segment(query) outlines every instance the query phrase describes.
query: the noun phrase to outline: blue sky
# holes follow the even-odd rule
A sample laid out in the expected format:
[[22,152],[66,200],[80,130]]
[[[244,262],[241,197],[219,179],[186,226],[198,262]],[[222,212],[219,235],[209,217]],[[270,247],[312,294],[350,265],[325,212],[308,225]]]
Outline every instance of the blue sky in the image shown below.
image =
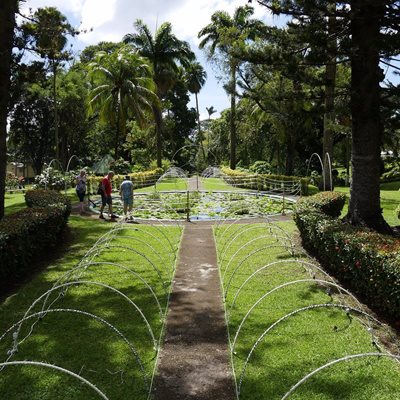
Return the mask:
[[[231,15],[238,6],[246,5],[247,0],[115,0],[27,0],[21,5],[26,14],[29,8],[35,9],[39,7],[50,6],[56,7],[67,17],[71,24],[82,29],[89,29],[93,27],[93,31],[80,35],[73,39],[74,49],[77,53],[88,45],[95,44],[101,41],[120,41],[125,34],[133,31],[133,22],[139,18],[143,20],[153,32],[163,22],[171,22],[174,32],[178,38],[189,42],[199,61],[206,69],[208,77],[207,81],[199,95],[199,103],[201,119],[209,118],[205,108],[212,106],[219,112],[212,116],[217,117],[222,110],[229,107],[229,99],[223,88],[223,82],[216,80],[217,71],[206,61],[204,52],[198,49],[199,40],[197,36],[200,29],[210,23],[211,15],[218,10],[225,10]],[[269,24],[277,24],[278,20],[270,15],[266,9],[253,2],[255,12],[254,17],[260,19]],[[400,78],[393,75],[393,70],[384,68],[386,79],[399,83]],[[189,105],[194,107],[194,98]]]

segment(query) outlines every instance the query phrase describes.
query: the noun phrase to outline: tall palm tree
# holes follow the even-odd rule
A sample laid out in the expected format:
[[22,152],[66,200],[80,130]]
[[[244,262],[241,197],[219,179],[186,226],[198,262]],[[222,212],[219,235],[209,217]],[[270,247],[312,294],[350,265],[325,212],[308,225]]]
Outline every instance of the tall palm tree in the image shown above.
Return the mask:
[[186,69],[186,79],[187,85],[189,92],[195,94],[196,108],[198,127],[198,137],[203,154],[205,160],[205,153],[203,141],[203,137],[201,131],[200,116],[199,111],[198,98],[198,94],[204,85],[207,78],[207,74],[201,64],[197,62],[192,62]]
[[211,118],[211,115],[217,112],[217,110],[213,107],[215,106],[209,106],[211,107],[206,107],[206,108],[208,115],[208,120],[212,119]]
[[129,47],[125,46],[110,54],[103,52],[97,53],[95,61],[89,64],[90,77],[93,83],[93,88],[90,92],[89,97],[89,114],[99,110],[100,120],[107,122],[112,122],[116,128],[115,139],[115,156],[117,159],[119,154],[120,138],[126,138],[126,123],[128,119],[132,117],[138,122],[139,126],[143,127],[147,120],[147,113],[151,114],[153,107],[158,107],[158,98],[155,92],[156,89],[152,77],[152,71],[149,64]]
[[[154,75],[154,79],[157,89],[157,94],[160,100],[174,85],[176,81],[179,68],[179,64],[186,68],[191,61],[195,59],[195,56],[187,42],[179,40],[172,32],[172,27],[170,23],[166,22],[159,27],[153,36],[147,26],[142,20],[138,19],[134,24],[136,32],[124,36],[123,41],[130,44],[139,51],[141,55],[149,60],[153,67]],[[163,130],[162,123],[162,111],[160,106],[161,100],[158,105],[153,105],[153,111],[156,127],[157,157],[157,166],[161,168],[162,162],[162,134]]]
[[211,23],[200,30],[198,37],[203,38],[199,45],[201,49],[205,48],[208,44],[208,52],[212,58],[217,50],[223,55],[227,56],[229,69],[230,79],[229,85],[227,85],[231,100],[230,135],[230,169],[236,169],[236,77],[238,65],[238,60],[233,56],[232,51],[236,42],[248,39],[254,39],[259,21],[249,18],[254,13],[254,9],[249,5],[237,7],[232,18],[226,11],[217,11],[211,17]]

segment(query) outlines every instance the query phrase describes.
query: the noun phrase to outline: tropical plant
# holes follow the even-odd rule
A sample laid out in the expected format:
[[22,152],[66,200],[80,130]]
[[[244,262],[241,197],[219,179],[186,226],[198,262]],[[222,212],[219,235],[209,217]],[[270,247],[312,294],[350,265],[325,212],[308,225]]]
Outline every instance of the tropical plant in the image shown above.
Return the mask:
[[[172,32],[172,27],[170,23],[166,22],[159,27],[153,36],[148,27],[142,20],[138,19],[134,24],[136,32],[124,36],[123,41],[131,45],[138,50],[141,55],[149,60],[153,67],[154,79],[157,89],[157,95],[161,101],[166,93],[174,86],[179,69],[178,64],[187,67],[191,61],[195,60],[195,56],[187,42],[179,40]],[[157,166],[162,167],[162,145],[163,131],[161,102],[152,106],[156,127]]]
[[204,37],[198,46],[202,49],[206,47],[210,57],[214,56],[217,50],[222,55],[227,58],[227,66],[229,70],[230,81],[226,88],[231,97],[230,132],[230,168],[236,169],[236,90],[237,70],[239,62],[232,52],[234,45],[255,38],[259,21],[249,18],[254,13],[254,9],[247,5],[238,7],[235,11],[232,18],[226,11],[217,11],[211,17],[211,23],[200,30],[198,37]]
[[152,70],[147,62],[129,47],[125,46],[110,54],[103,52],[98,52],[95,61],[89,64],[89,74],[92,84],[92,89],[89,95],[89,115],[99,111],[100,121],[110,121],[115,127],[115,158],[118,158],[121,139],[126,140],[126,124],[129,118],[134,118],[142,128],[148,121],[148,113],[155,107],[159,107],[152,76]]
[[205,153],[203,139],[204,139],[201,133],[200,117],[198,101],[198,94],[204,85],[207,78],[207,74],[201,64],[197,62],[192,62],[186,69],[186,80],[189,91],[195,95],[196,107],[198,127],[198,139],[203,153],[203,157],[205,160]]

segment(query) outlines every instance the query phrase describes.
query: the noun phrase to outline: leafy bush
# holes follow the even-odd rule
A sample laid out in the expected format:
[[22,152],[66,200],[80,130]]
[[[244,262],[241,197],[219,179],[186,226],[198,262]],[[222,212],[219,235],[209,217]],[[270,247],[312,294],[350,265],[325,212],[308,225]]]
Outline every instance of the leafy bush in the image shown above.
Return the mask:
[[75,176],[75,173],[71,174],[71,172],[64,174],[64,172],[55,169],[51,167],[48,167],[43,170],[41,174],[36,176],[34,182],[34,187],[36,188],[58,190],[64,190],[64,188],[71,185],[71,180],[73,180]]
[[47,253],[48,249],[55,246],[59,241],[60,235],[66,225],[65,212],[63,208],[55,207],[42,208],[34,207],[24,209],[3,218],[0,222],[0,281],[3,282],[21,277],[30,267],[34,258],[43,253]]
[[18,188],[19,184],[19,181],[17,177],[11,172],[7,172],[6,176],[5,185],[6,189],[14,189]]
[[[343,283],[347,285],[371,307],[392,320],[398,319],[400,314],[400,239],[377,234],[366,229],[356,228],[337,219],[327,214],[326,210],[332,215],[336,215],[343,200],[334,194],[330,197],[323,193],[299,202],[296,206],[293,216],[301,235],[304,247],[317,256],[323,266],[339,279]],[[329,206],[330,201],[335,204]]]
[[309,197],[300,199],[295,207],[301,212],[302,208],[306,210],[310,208],[314,208],[332,217],[339,217],[340,215],[346,200],[346,195],[341,193],[335,192],[321,192]]
[[398,165],[396,165],[388,171],[382,174],[381,178],[381,182],[390,182],[400,180],[400,166]]
[[396,208],[395,212],[398,219],[400,219],[400,205]]
[[28,207],[51,208],[57,208],[62,209],[65,221],[67,221],[71,211],[71,203],[69,199],[64,195],[54,190],[49,190],[38,189],[27,191],[25,195],[25,201]]
[[126,161],[121,158],[118,158],[120,159],[111,162],[110,166],[110,170],[114,171],[115,173],[116,174],[125,175],[130,173],[132,169],[132,168],[131,164],[127,161]]
[[252,164],[249,168],[250,171],[259,174],[271,174],[272,168],[270,164],[268,162],[264,161],[256,161],[256,162]]

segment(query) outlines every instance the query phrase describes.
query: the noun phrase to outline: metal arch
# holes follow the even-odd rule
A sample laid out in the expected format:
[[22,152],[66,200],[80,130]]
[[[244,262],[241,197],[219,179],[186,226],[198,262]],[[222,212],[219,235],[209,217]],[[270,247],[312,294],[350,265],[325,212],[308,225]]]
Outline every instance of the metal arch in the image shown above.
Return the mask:
[[311,161],[314,155],[319,159],[321,167],[323,180],[323,186],[325,191],[326,184],[325,180],[324,167],[322,160],[318,153],[313,153],[308,161],[307,169],[306,173],[306,177],[308,177],[308,174]]
[[64,373],[71,376],[76,379],[80,380],[84,384],[94,390],[101,398],[105,400],[109,400],[108,397],[93,384],[84,378],[77,374],[71,371],[55,365],[42,362],[30,361],[9,361],[11,362],[0,363],[0,367],[5,367],[15,365],[27,365],[43,367],[53,369]]
[[[63,282],[64,279],[78,270],[82,269],[86,270],[88,268],[92,265],[107,265],[122,269],[130,273],[136,277],[148,288],[155,300],[157,304],[160,314],[160,318],[163,319],[163,313],[161,305],[159,302],[158,298],[153,289],[142,276],[138,273],[122,265],[117,263],[107,262],[94,262],[90,261],[89,263],[85,264],[80,264],[73,268],[69,270],[64,274],[54,283],[53,287],[57,286],[59,283]],[[50,296],[50,292],[43,302],[42,310],[43,312],[47,302],[49,296]],[[73,279],[79,279],[81,276],[74,276]],[[48,306],[51,307],[54,301]]]
[[342,290],[347,294],[354,300],[355,300],[359,307],[362,308],[361,304],[355,296],[347,290],[336,283],[318,279],[303,279],[301,280],[297,280],[285,283],[274,288],[261,296],[251,307],[243,318],[237,329],[232,345],[232,352],[233,352],[240,332],[242,327],[249,316],[255,307],[263,300],[268,296],[276,291],[288,286],[300,283],[318,283],[332,286]]
[[228,237],[223,244],[221,250],[220,249],[221,254],[221,258],[220,256],[221,261],[223,261],[225,254],[227,250],[230,246],[232,242],[233,242],[240,236],[244,233],[253,230],[264,229],[268,229],[268,223],[263,223],[255,225],[255,224],[250,223],[248,224],[243,224],[236,230],[228,236]]
[[[164,261],[159,253],[155,250],[153,246],[150,245],[150,244],[143,240],[132,236],[119,235],[114,238],[115,239],[130,239],[130,240],[138,242],[144,245],[152,251],[159,259],[162,264]],[[90,254],[96,250],[96,248],[94,248],[88,253]],[[104,246],[108,246],[106,243],[105,245],[102,243]]]
[[[157,236],[150,232],[146,230],[140,230],[138,227],[139,225],[136,227],[131,226],[127,224],[123,226],[118,226],[113,229],[117,231],[124,230],[124,229],[131,230],[137,232],[143,233],[153,238],[164,248],[165,248],[165,243]],[[174,248],[169,240],[167,240],[167,242],[171,248],[172,252],[169,252],[169,254],[172,254],[172,262],[176,259],[173,257],[173,253],[174,255],[176,249]],[[148,225],[154,228],[155,228],[158,233],[159,230],[153,225]],[[116,238],[120,237],[116,235],[115,238]]]
[[400,361],[400,356],[389,353],[380,353],[374,352],[376,353],[364,353],[349,355],[332,361],[318,368],[310,373],[304,377],[293,386],[280,400],[285,400],[301,385],[311,377],[322,370],[327,368],[338,363],[352,359],[368,357],[386,357]]
[[[223,277],[224,278],[232,262],[240,252],[241,250],[246,248],[248,245],[252,244],[258,240],[260,239],[264,239],[275,240],[275,241],[280,244],[278,245],[283,247],[290,248],[289,252],[293,257],[294,253],[294,246],[292,242],[290,240],[289,244],[288,244],[284,242],[280,242],[279,239],[286,239],[286,237],[275,236],[267,235],[261,235],[263,236],[258,236],[248,241],[237,249],[235,253],[231,256],[227,265],[224,270]],[[253,250],[253,252],[248,254],[245,258],[240,264],[246,260],[255,253],[254,252]],[[262,250],[263,248],[259,248],[255,250],[255,251]],[[264,246],[264,248],[267,247],[271,245],[266,245],[268,246]]]
[[271,325],[261,334],[252,347],[247,357],[245,362],[239,379],[238,390],[238,394],[240,394],[240,390],[246,370],[247,366],[252,355],[255,350],[259,344],[268,333],[275,328],[278,324],[296,314],[306,311],[321,308],[336,308],[343,309],[347,312],[352,311],[373,319],[380,324],[380,322],[368,314],[361,310],[352,307],[336,304],[327,303],[323,304],[317,304],[301,308],[293,311],[287,314],[276,321]]
[[[231,314],[231,310],[232,310],[238,297],[240,292],[246,284],[260,272],[270,267],[280,264],[292,264],[301,265],[305,270],[304,266],[315,268],[321,273],[334,282],[333,278],[319,266],[310,262],[296,259],[290,260],[281,260],[270,263],[263,266],[257,270],[247,278],[237,290],[230,306],[229,314]],[[340,294],[341,292],[339,288]],[[229,323],[229,317],[228,320]]]
[[[62,289],[72,286],[84,284],[93,285],[103,287],[109,289],[125,299],[137,310],[144,322],[148,330],[152,340],[155,351],[157,351],[157,343],[150,325],[140,308],[127,296],[123,293],[117,289],[109,285],[104,284],[99,282],[91,281],[72,281],[53,287],[35,299],[33,303],[29,307],[26,311],[23,317],[24,318],[28,315],[35,305],[50,293],[59,289]],[[22,343],[31,333],[35,324],[34,322],[31,327],[31,330],[26,337],[19,342]],[[17,339],[22,325],[19,326],[15,334]]]
[[[162,276],[160,271],[152,261],[144,254],[128,246],[120,245],[107,245],[107,248],[122,248],[131,251],[136,254],[145,259],[153,268],[156,272],[159,277],[161,283],[166,294],[167,294],[166,288],[165,287],[165,283]],[[101,252],[107,249],[104,245],[103,247],[99,248],[98,251]]]
[[[327,162],[329,168],[330,180],[330,191],[334,190],[333,189],[333,185],[332,168],[331,159],[329,154],[330,153],[326,152],[324,158],[324,162],[328,161]],[[325,167],[323,171],[325,174]],[[324,185],[324,189],[325,191],[325,187]]]
[[[37,317],[40,319],[44,318],[48,313],[58,313],[56,312],[74,313],[86,316],[92,318],[105,325],[118,335],[128,346],[133,354],[137,363],[138,363],[142,373],[146,389],[149,389],[148,380],[147,374],[146,374],[143,363],[137,351],[130,341],[114,326],[110,323],[97,315],[80,310],[72,309],[49,309],[51,310],[42,311],[31,314],[15,323],[4,332],[0,339],[1,342],[6,335],[12,331],[15,327],[21,324],[29,319]],[[21,343],[14,343],[14,347],[16,347]],[[9,358],[15,353],[12,351],[9,356]]]
[[[229,278],[225,289],[225,299],[226,301],[226,296],[230,286],[232,280],[234,276],[240,268],[244,263],[246,261],[253,256],[253,255],[270,248],[283,248],[288,251],[288,247],[283,244],[273,244],[271,245],[264,246],[255,250],[251,252],[239,262],[239,263],[235,268]],[[224,272],[223,278],[224,280],[225,274],[225,273]],[[226,268],[225,272],[228,270]]]

